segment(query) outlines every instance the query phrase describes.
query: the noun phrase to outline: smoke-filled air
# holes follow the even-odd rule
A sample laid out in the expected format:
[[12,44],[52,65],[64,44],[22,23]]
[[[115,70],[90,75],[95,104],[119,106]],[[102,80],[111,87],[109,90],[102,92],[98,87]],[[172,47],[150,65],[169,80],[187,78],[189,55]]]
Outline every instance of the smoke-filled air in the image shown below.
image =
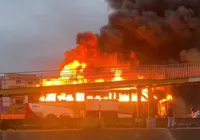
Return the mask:
[[105,66],[106,64],[113,65],[119,64],[121,62],[147,64],[161,64],[172,63],[191,62],[189,63],[200,61],[200,53],[199,49],[200,43],[200,0],[107,0],[106,2],[112,11],[108,18],[108,24],[101,27],[99,35],[91,32],[78,33],[77,38],[77,47],[65,53],[65,60],[63,65],[75,59],[86,62],[91,66],[94,67],[98,64],[98,66]]

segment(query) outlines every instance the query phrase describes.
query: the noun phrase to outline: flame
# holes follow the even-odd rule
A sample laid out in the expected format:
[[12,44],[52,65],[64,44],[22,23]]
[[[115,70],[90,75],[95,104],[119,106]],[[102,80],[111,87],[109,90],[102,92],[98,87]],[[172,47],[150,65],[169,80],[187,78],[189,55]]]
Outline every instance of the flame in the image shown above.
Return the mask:
[[156,95],[152,96],[155,98],[153,99],[158,99]]
[[164,115],[164,118],[167,114],[167,110],[166,105],[167,102],[171,102],[173,99],[172,95],[168,94],[165,98],[159,101],[159,105],[158,108],[160,108],[159,111],[160,116],[163,117]]
[[[44,96],[42,96],[38,99],[42,102],[58,102],[62,101],[71,102],[75,101],[78,102],[83,102],[86,100],[94,100],[92,99],[99,100],[116,100],[120,102],[137,102],[138,100],[137,93],[129,93],[129,91],[133,88],[129,87],[128,88],[118,89],[114,89],[117,90],[122,90],[126,93],[121,93],[109,92],[107,96],[99,96],[101,95],[93,96],[86,96],[85,93],[75,93],[71,94],[67,93],[48,93]],[[59,85],[74,84],[87,83],[88,81],[84,76],[84,71],[87,66],[86,63],[80,63],[79,61],[75,60],[73,62],[68,64],[64,66],[60,73],[60,77],[59,78],[47,79],[42,80],[42,81],[41,85],[36,85],[37,87],[40,86],[54,86]],[[112,69],[111,72],[113,72],[113,77],[111,77],[109,81],[120,81],[125,80],[122,76],[122,70],[120,69]],[[149,89],[146,88],[142,89],[142,95],[140,99],[143,102],[147,102],[148,96],[148,90]],[[161,104],[167,101],[171,101],[173,99],[171,95],[169,93],[165,98],[159,101],[160,105]],[[99,78],[98,79],[94,79],[94,82],[98,83],[99,82],[104,82],[109,79]],[[165,107],[161,106],[161,114],[164,114],[166,111]],[[144,79],[144,76],[138,75],[137,78],[140,79]],[[158,100],[157,96],[153,95],[154,99]]]
[[163,102],[172,101],[173,99],[172,95],[169,94],[166,96],[167,97],[159,101],[162,103]]
[[144,76],[138,76],[138,79],[144,79]]
[[[77,93],[76,92],[75,97],[71,94],[62,93],[59,95],[58,95],[55,93],[49,93],[45,95],[47,96],[41,96],[39,100],[43,102],[45,101],[49,102],[48,101],[54,102],[59,101],[74,101],[81,102],[85,101],[85,94],[83,93]],[[121,102],[134,102],[138,101],[137,94],[135,93],[128,94],[126,93],[119,93],[119,97],[118,101]],[[90,99],[109,100],[117,100],[116,97],[116,93],[114,93],[110,92],[107,96],[104,96],[102,97],[98,95],[99,96],[91,96],[91,95],[86,97],[86,99]],[[148,96],[147,93],[143,94],[142,93],[141,101],[143,102],[147,102],[147,100]],[[164,99],[160,100],[160,102],[164,102],[172,100],[172,96],[170,95]],[[158,99],[157,98],[154,94],[154,99]]]
[[[85,63],[81,63],[77,60],[74,60],[73,62],[66,65],[64,67],[61,71],[60,74],[60,78],[56,78],[48,80],[47,79],[43,79],[42,82],[42,86],[54,86],[61,85],[72,84],[87,83],[87,79],[84,77],[83,72],[87,65]],[[57,101],[55,100],[62,101],[74,101],[75,99],[71,96],[73,95],[67,95],[66,93],[62,93],[59,95],[58,95],[55,93],[49,93],[45,96],[41,96],[40,99],[40,101]],[[113,78],[109,81],[118,81],[125,80],[121,77],[122,71],[119,69],[114,69],[110,71],[113,72]],[[76,97],[76,101],[84,101],[83,97],[84,92],[83,94],[76,93]],[[99,97],[95,96],[97,97],[89,97],[86,99],[109,99],[109,97]],[[101,78],[99,79],[94,80],[94,82],[98,83],[99,82],[105,82],[105,79]],[[120,99],[118,100],[122,100],[124,99]],[[116,94],[115,97],[116,99]],[[37,86],[39,86],[38,84]]]
[[[40,97],[40,101],[49,101],[53,102],[58,101],[76,101],[80,102],[81,101],[85,101],[85,93],[77,93],[76,92],[75,97],[71,94],[62,93],[58,95],[55,93],[49,93],[45,95],[47,96],[42,96]],[[86,97],[86,99],[90,99],[109,100],[118,100],[120,102],[136,102],[138,100],[137,95],[137,93],[123,93],[119,93],[119,97],[120,98],[116,99],[116,93],[109,92],[107,96],[104,96],[102,97],[98,95],[99,96],[91,96],[91,95]],[[148,95],[148,91],[147,89],[143,89],[142,91],[142,95],[141,100],[143,102],[147,102]],[[157,99],[157,98],[154,94],[154,98]],[[129,89],[127,89],[127,92],[128,92]],[[168,98],[170,98],[169,96]],[[165,100],[167,100],[166,98]]]
[[38,99],[41,101],[56,101],[56,94],[54,93],[49,93],[47,94],[45,95],[47,96],[42,96]]
[[113,77],[112,81],[120,81],[125,80],[121,77],[122,71],[118,69],[114,69],[116,70],[112,70],[110,71],[114,72],[114,79]]
[[65,65],[63,69],[61,70],[60,74],[60,78],[50,79],[51,80],[43,79],[42,82],[42,86],[54,86],[61,85],[72,84],[83,83],[87,83],[87,79],[84,78],[83,73],[83,72],[87,65],[84,63],[80,63],[79,61],[75,60],[73,62],[68,64],[69,65]]
[[[43,86],[54,86],[70,84],[74,84],[87,83],[87,79],[85,78],[83,73],[85,68],[87,67],[86,63],[81,63],[77,60],[72,61],[74,62],[67,64],[69,65],[65,65],[63,69],[61,70],[60,74],[60,78],[47,79],[43,79],[41,85]],[[121,77],[122,71],[119,69],[114,69],[110,71],[113,72],[113,78],[109,81],[120,81],[125,80]],[[100,79],[96,79],[93,81],[97,83],[100,82],[105,82],[105,79],[101,78]],[[40,86],[40,85],[37,85],[37,87]]]
[[94,83],[105,82],[105,80],[103,79],[98,79],[94,81],[96,82]]

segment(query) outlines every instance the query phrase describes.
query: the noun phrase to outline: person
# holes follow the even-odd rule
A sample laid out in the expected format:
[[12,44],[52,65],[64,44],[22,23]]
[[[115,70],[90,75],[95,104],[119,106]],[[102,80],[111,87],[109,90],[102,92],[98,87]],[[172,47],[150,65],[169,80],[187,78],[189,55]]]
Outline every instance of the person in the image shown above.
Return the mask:
[[190,109],[190,110],[192,114],[191,113],[192,118],[200,118],[200,111],[193,108]]
[[174,128],[175,126],[175,121],[174,114],[171,102],[170,104],[168,104],[167,112],[168,122],[167,126],[170,130],[170,128]]

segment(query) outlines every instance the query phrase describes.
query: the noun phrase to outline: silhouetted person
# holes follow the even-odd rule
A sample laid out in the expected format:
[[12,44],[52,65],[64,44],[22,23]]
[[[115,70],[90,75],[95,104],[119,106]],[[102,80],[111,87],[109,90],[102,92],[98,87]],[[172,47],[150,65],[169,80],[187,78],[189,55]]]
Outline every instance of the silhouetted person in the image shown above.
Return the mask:
[[167,109],[168,123],[167,127],[170,128],[174,128],[175,126],[175,122],[174,113],[173,109],[172,104],[169,104]]

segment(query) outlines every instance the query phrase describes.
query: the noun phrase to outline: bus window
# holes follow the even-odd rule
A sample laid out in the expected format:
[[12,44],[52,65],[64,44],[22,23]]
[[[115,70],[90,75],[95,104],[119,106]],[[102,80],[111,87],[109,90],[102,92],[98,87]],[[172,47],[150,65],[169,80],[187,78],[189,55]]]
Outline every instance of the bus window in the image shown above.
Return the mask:
[[15,102],[15,104],[20,105],[24,103],[24,101],[19,99],[16,99]]

